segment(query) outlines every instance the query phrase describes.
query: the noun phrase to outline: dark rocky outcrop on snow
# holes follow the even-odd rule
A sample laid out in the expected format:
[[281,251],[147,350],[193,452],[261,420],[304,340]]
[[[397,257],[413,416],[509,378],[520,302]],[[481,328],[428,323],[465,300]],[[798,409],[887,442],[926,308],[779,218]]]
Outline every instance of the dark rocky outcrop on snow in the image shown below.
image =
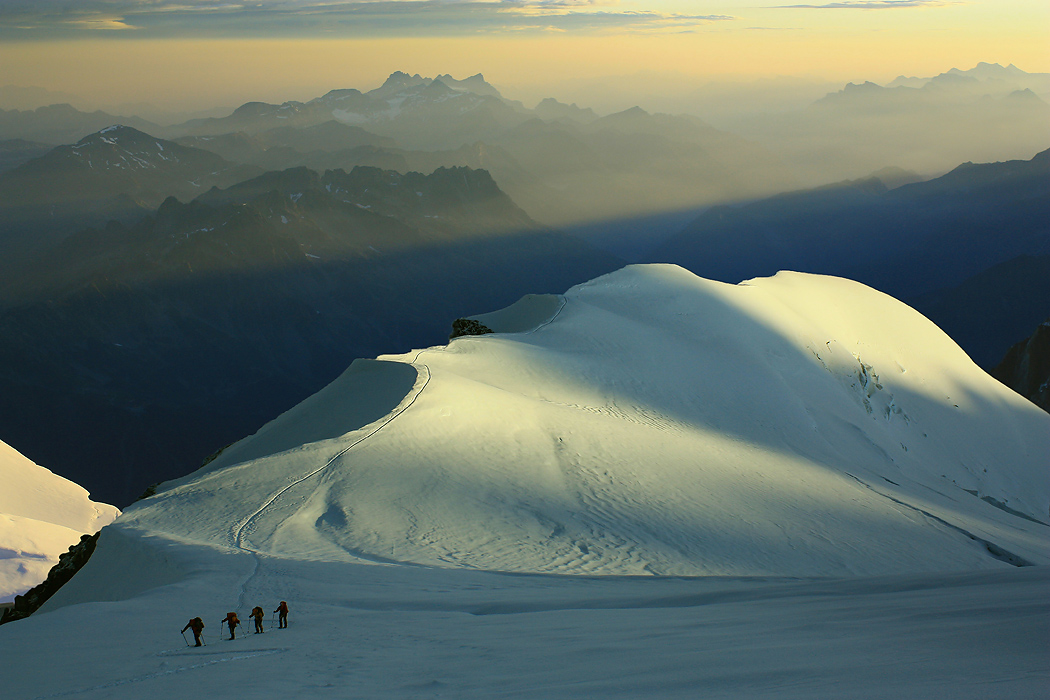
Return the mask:
[[79,571],[88,561],[95,549],[100,532],[93,535],[82,535],[79,543],[70,546],[67,552],[59,555],[59,561],[50,571],[45,581],[29,590],[24,595],[16,596],[12,607],[5,609],[0,617],[0,625],[26,618],[35,612]]
[[449,341],[461,336],[474,335],[480,335],[493,333],[493,330],[473,319],[459,318],[454,321],[452,325],[452,332],[449,336]]

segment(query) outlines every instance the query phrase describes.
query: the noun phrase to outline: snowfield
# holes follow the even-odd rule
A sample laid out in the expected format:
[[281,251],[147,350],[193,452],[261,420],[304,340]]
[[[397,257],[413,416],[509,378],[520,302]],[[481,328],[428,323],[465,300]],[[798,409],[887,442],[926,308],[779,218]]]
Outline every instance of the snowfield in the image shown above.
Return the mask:
[[61,553],[80,541],[81,534],[93,534],[120,515],[116,507],[91,501],[85,489],[35,464],[5,443],[0,442],[0,571],[0,602],[8,602],[44,580]]
[[[496,334],[458,338],[448,345],[355,363],[332,384],[197,471],[129,508],[102,536],[91,562],[33,618],[0,628],[4,697],[175,698],[200,688],[267,698],[596,698],[935,698],[1044,697],[1050,678],[1050,417],[988,376],[931,323],[903,304],[849,280],[793,273],[731,285],[702,280],[673,265],[631,266],[555,296],[531,296],[502,311],[474,317]],[[290,628],[220,642],[218,624],[228,610],[274,609],[282,599],[292,607]],[[177,631],[196,614],[205,618],[207,649],[186,648]]]

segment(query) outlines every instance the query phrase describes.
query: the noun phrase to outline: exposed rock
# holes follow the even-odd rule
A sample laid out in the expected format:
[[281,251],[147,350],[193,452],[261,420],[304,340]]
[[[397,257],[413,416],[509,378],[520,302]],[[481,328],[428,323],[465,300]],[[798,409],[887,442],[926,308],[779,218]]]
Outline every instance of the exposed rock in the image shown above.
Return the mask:
[[28,591],[23,595],[16,596],[12,607],[4,609],[0,621],[0,625],[27,617],[37,610],[84,566],[94,551],[100,532],[93,535],[82,535],[79,544],[71,545],[67,552],[59,555],[59,561],[50,571],[46,580]]
[[460,318],[454,321],[452,325],[452,332],[449,337],[449,340],[462,336],[471,335],[482,335],[494,332],[489,328],[477,321],[472,319]]

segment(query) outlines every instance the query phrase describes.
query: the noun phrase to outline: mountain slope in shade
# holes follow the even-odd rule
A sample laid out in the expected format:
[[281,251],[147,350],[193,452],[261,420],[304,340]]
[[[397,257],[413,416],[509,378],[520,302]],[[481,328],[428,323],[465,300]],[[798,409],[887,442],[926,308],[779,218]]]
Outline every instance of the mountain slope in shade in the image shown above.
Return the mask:
[[1000,363],[991,371],[992,375],[1045,410],[1050,412],[1050,318],[1047,318],[1031,336],[1012,347]]
[[[1037,293],[1046,279],[1029,272],[1050,249],[1050,151],[1043,151],[1029,160],[960,165],[940,178],[889,188],[876,177],[780,195],[735,207],[713,207],[650,253],[649,259],[679,264],[702,276],[733,282],[786,269],[849,277],[909,302],[945,330],[981,365],[989,368],[1048,311],[1044,295]],[[1020,281],[1027,278],[1037,287],[1025,291]]]
[[0,280],[18,271],[25,262],[81,228],[100,225],[111,220],[130,222],[139,219],[170,196],[190,199],[216,185],[226,186],[261,173],[258,167],[230,163],[214,153],[164,140],[127,126],[112,125],[83,138],[75,144],[59,146],[38,157],[0,174]]
[[100,111],[90,112],[83,112],[68,104],[52,104],[32,110],[0,110],[0,138],[7,139],[21,138],[55,145],[75,142],[96,131],[118,123],[141,130],[156,133],[163,130],[158,124],[133,116],[117,116]]
[[127,126],[113,125],[85,137],[75,144],[60,146],[0,177],[0,206],[11,207],[76,203],[80,206],[97,206],[98,201],[123,195],[141,199],[153,207],[172,195],[190,199],[214,185],[228,185],[259,173],[258,169],[234,165],[211,152],[164,140]]
[[185,540],[307,560],[405,562],[442,567],[571,574],[831,576],[962,570],[1049,563],[1050,418],[981,371],[937,328],[905,305],[852,281],[789,272],[732,286],[700,279],[675,266],[632,266],[573,288],[561,297],[536,297],[480,320],[496,334],[459,338],[448,345],[355,364],[329,387],[227,450],[205,467],[126,511],[123,526]]
[[0,602],[8,601],[44,580],[49,570],[58,560],[59,555],[78,542],[82,534],[92,534],[113,521],[120,513],[115,507],[91,501],[85,489],[35,464],[5,443],[0,442],[0,521]]
[[993,266],[967,279],[959,285],[906,299],[907,303],[931,320],[961,346],[976,363],[1001,379],[992,369],[1012,347],[1030,336],[1033,328],[1050,314],[1050,254],[1038,255],[1023,255]]

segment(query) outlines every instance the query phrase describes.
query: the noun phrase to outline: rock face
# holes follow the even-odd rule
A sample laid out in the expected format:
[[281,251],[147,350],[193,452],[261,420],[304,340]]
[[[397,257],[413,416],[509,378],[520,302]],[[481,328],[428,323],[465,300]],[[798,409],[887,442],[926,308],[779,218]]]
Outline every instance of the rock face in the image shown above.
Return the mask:
[[0,625],[27,617],[34,612],[77,573],[89,559],[95,548],[100,532],[93,535],[82,535],[79,544],[71,545],[67,552],[59,555],[59,562],[52,568],[44,582],[36,586],[23,595],[16,596],[13,607],[4,610],[0,620]]
[[471,335],[481,335],[494,332],[489,328],[474,319],[460,318],[454,321],[452,325],[452,332],[449,337],[449,340],[462,336]]
[[1036,329],[1031,337],[1013,346],[1007,353],[1003,360],[990,372],[993,376],[1046,411],[1050,412],[1050,317]]

